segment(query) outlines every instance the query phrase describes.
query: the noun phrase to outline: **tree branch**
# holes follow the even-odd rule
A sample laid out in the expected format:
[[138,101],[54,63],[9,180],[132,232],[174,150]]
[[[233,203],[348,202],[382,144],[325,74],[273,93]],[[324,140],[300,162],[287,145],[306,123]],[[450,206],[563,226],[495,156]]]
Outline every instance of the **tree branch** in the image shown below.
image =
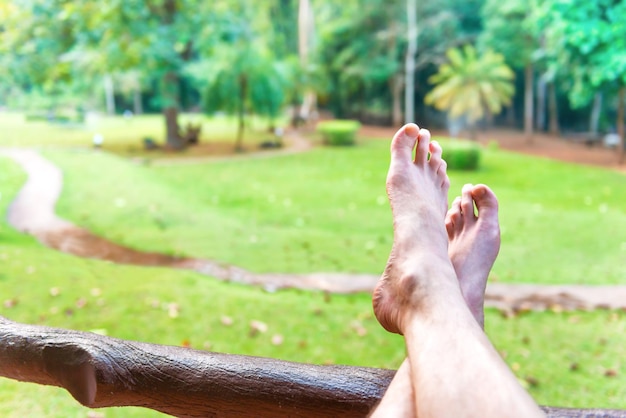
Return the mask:
[[[66,388],[76,400],[87,407],[135,406],[144,407],[181,417],[248,417],[251,413],[259,417],[326,417],[330,416],[353,417],[364,417],[378,401],[384,392],[395,372],[391,370],[342,366],[317,366],[263,358],[205,352],[182,348],[126,341],[90,333],[21,324],[0,317],[0,375],[16,380]],[[604,410],[586,410],[543,407],[550,417],[626,417],[626,411]]]
[[19,324],[0,317],[0,376],[22,381],[62,387],[68,390],[75,399],[84,405],[93,408],[115,406],[140,406],[183,417],[201,416],[248,417],[253,410],[255,416],[326,417],[331,416],[364,417],[382,395],[394,374],[391,370],[359,368],[343,366],[315,366],[261,358],[205,352],[177,347],[155,345],[121,340],[90,333]]

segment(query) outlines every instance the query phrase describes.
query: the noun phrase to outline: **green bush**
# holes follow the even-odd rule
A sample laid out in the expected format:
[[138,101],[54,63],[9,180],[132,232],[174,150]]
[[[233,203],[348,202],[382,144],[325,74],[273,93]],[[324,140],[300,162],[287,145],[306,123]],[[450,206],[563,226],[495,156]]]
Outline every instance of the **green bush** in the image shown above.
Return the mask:
[[448,165],[448,169],[455,170],[476,170],[479,168],[481,151],[480,147],[476,144],[463,142],[451,142],[443,145],[443,157]]
[[322,136],[325,143],[329,145],[338,146],[353,145],[355,142],[355,137],[356,133],[360,127],[360,123],[352,120],[333,120],[331,121],[325,121],[317,124],[317,130]]

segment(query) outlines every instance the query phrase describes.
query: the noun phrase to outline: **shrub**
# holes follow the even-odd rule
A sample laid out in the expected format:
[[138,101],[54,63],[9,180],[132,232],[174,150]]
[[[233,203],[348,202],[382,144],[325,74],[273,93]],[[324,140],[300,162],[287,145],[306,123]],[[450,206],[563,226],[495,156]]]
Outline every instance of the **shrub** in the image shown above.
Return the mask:
[[357,131],[360,127],[360,123],[352,120],[333,120],[331,121],[325,121],[317,124],[317,130],[322,136],[325,143],[329,145],[338,146],[353,145],[355,142],[355,136]]
[[443,145],[443,157],[447,163],[449,169],[456,170],[477,170],[479,167],[481,151],[480,147],[476,144],[464,142],[450,142]]

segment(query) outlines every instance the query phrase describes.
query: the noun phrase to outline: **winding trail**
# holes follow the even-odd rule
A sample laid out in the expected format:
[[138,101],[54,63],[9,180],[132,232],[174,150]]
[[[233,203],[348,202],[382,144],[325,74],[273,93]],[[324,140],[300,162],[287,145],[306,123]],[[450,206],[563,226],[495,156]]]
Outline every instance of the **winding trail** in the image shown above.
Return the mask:
[[[23,168],[29,178],[9,207],[7,219],[9,224],[20,231],[34,236],[42,243],[52,248],[81,257],[100,259],[117,263],[187,269],[221,280],[261,286],[271,291],[283,288],[295,288],[338,293],[371,292],[378,280],[379,275],[334,273],[282,274],[275,273],[265,274],[253,273],[242,268],[206,259],[178,258],[156,253],[147,253],[113,243],[71,223],[57,216],[55,212],[55,206],[62,190],[63,176],[61,170],[34,150],[20,149],[0,149],[0,154],[11,158]],[[489,283],[486,293],[486,305],[513,314],[520,311],[552,309],[557,310],[626,308],[626,286],[545,285]],[[308,148],[301,144],[302,152]]]

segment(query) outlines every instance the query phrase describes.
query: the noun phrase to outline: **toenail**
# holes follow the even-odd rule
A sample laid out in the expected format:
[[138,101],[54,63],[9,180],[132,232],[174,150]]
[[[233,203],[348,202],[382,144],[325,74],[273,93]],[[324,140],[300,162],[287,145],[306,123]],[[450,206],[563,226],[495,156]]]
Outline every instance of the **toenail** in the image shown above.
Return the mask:
[[418,126],[412,123],[408,124],[407,124],[405,128],[405,134],[409,136],[414,138],[415,137],[419,134],[419,130]]

